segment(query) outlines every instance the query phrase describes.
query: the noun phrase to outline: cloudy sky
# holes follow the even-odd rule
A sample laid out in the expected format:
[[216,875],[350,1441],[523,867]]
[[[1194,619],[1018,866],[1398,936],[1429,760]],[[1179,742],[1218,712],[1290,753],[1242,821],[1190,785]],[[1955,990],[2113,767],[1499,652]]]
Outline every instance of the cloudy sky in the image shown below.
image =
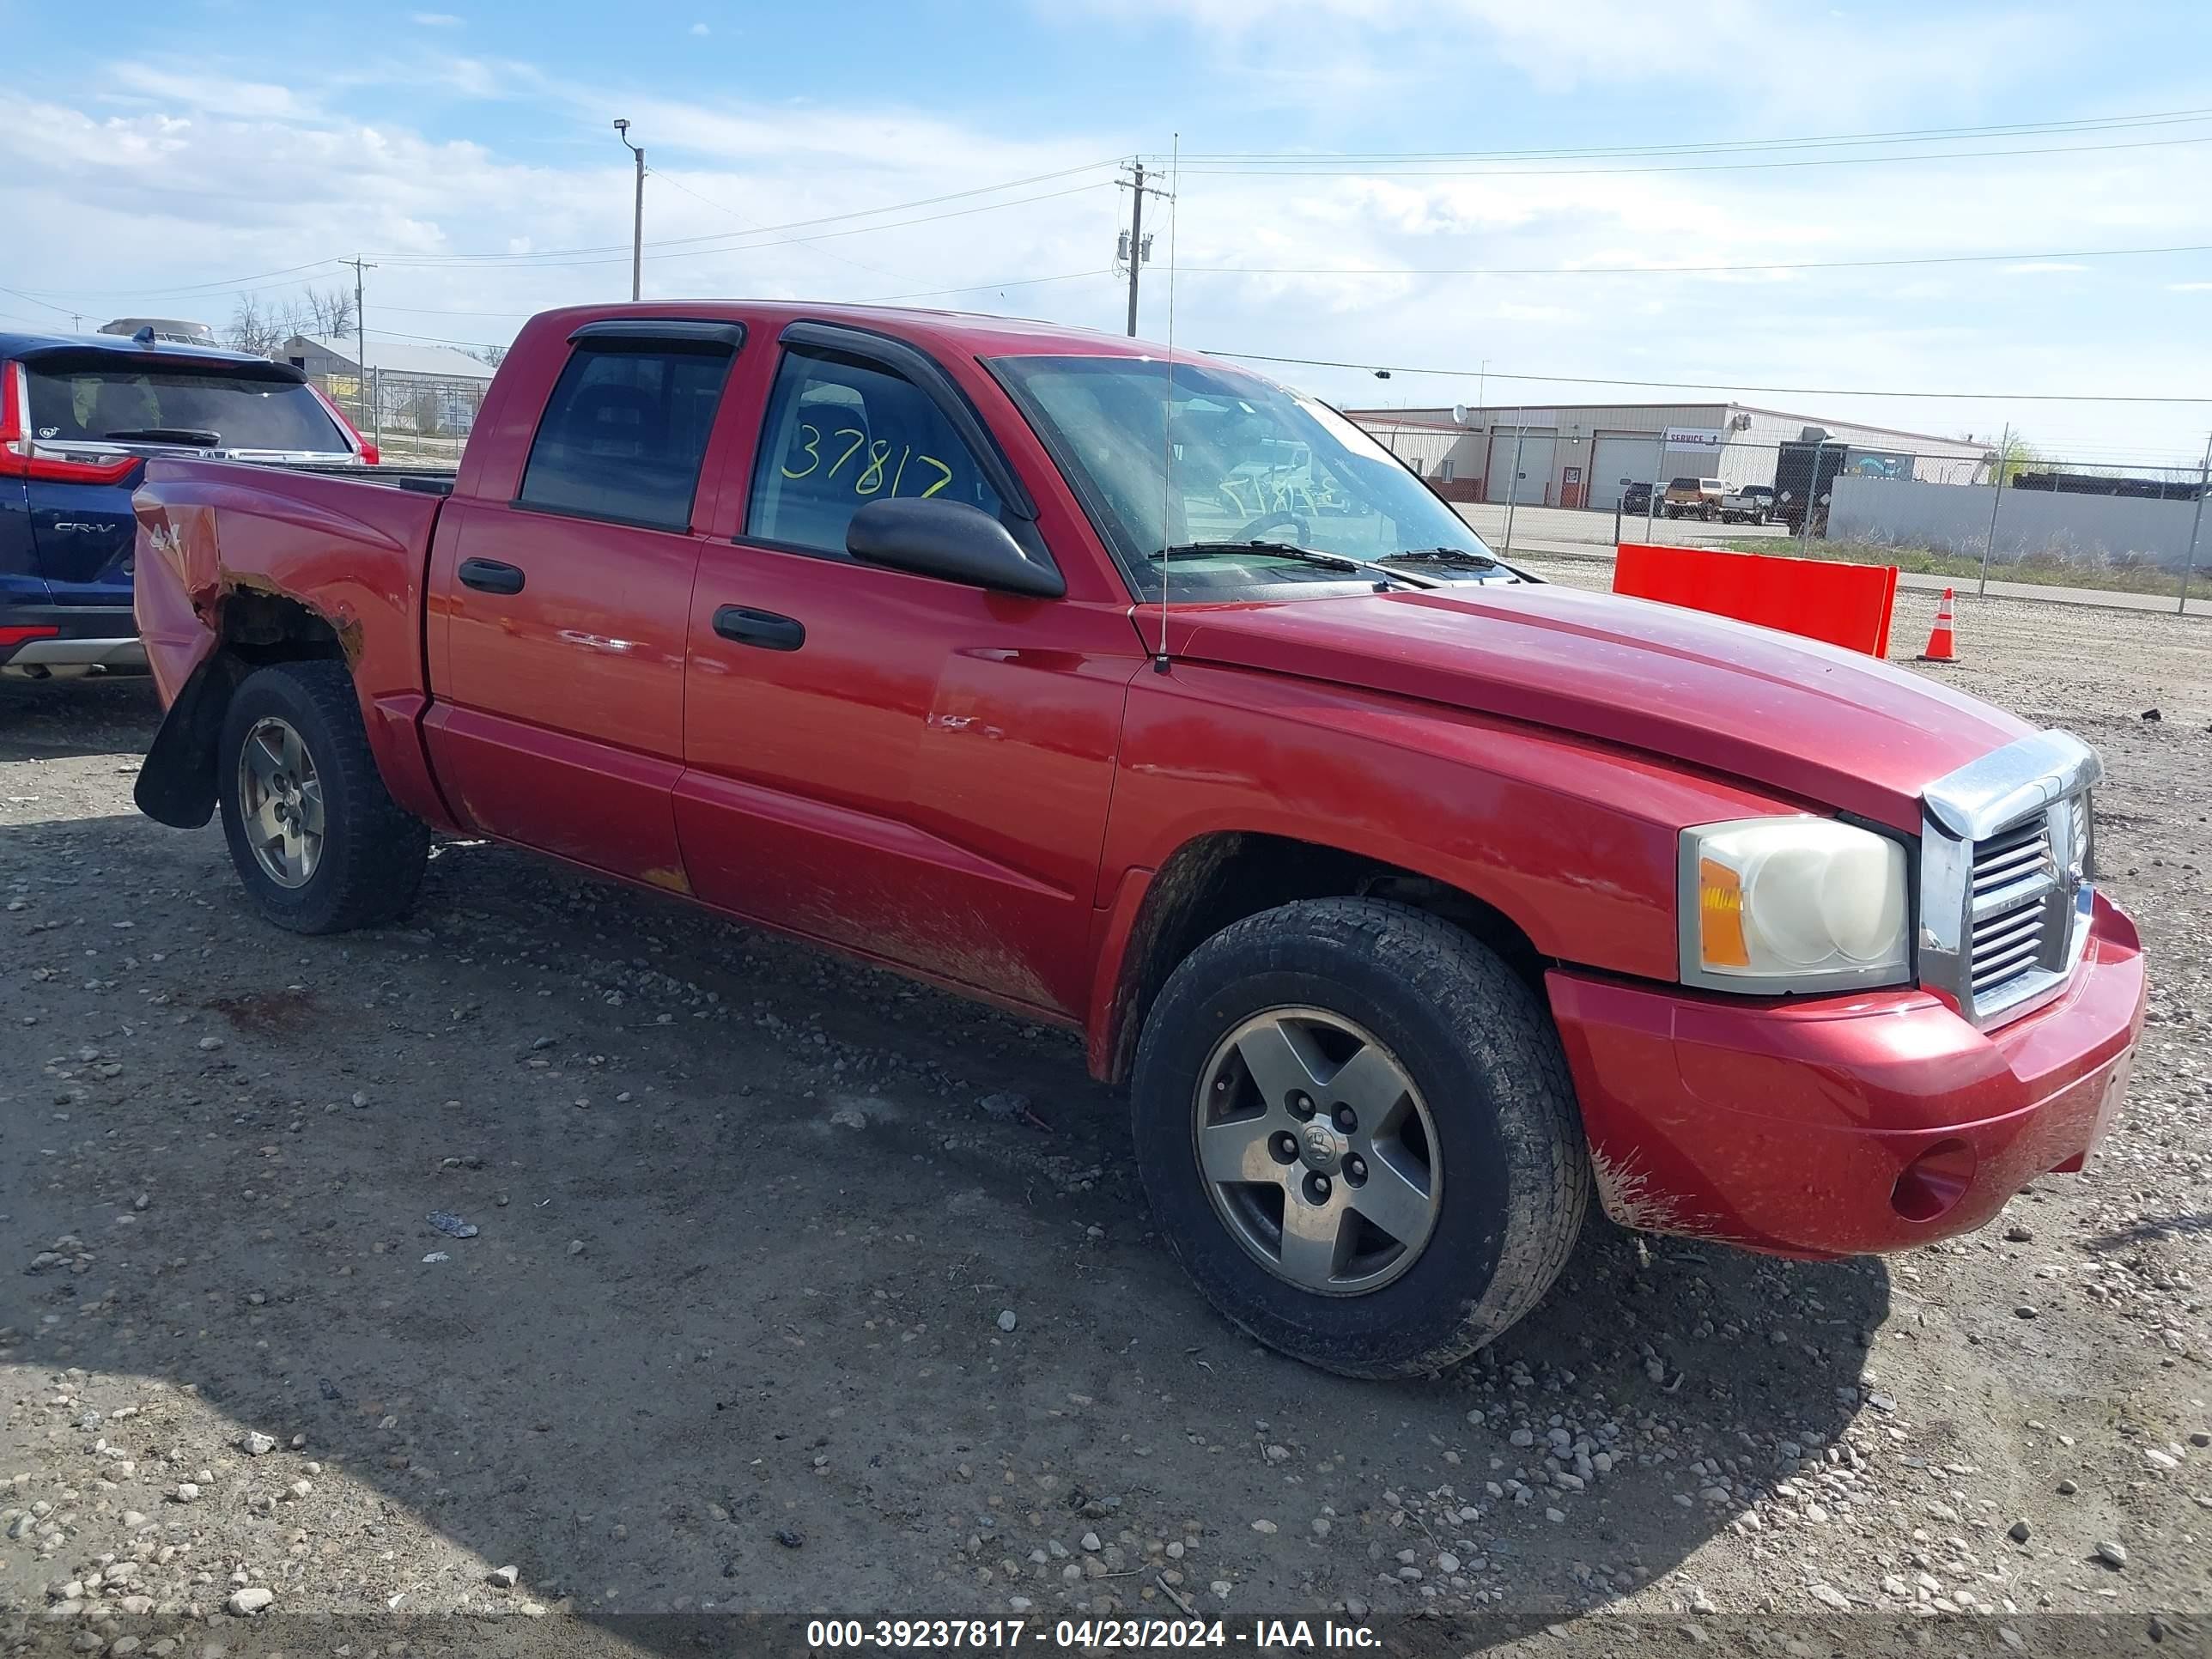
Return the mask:
[[[646,294],[910,300],[1119,329],[1126,292],[1111,266],[1129,205],[1116,166],[1182,152],[1174,205],[1150,203],[1143,332],[1190,346],[1399,368],[1387,385],[1358,370],[1278,365],[1273,372],[1344,402],[1474,403],[1476,381],[1407,368],[1480,370],[1492,402],[1667,398],[1633,381],[1715,383],[1763,404],[1955,434],[2018,425],[2045,452],[2094,462],[2191,460],[2212,419],[2212,16],[2203,3],[1787,5],[1747,0],[1032,0],[1027,4],[470,4],[308,13],[245,0],[120,0],[99,10],[0,0],[0,325],[53,325],[146,313],[228,321],[241,292],[270,302],[352,276],[336,260],[366,257],[368,327],[387,337],[499,344],[535,307],[628,294],[631,172],[611,118],[647,148]],[[2203,398],[2197,403],[2033,401],[2031,392]]]

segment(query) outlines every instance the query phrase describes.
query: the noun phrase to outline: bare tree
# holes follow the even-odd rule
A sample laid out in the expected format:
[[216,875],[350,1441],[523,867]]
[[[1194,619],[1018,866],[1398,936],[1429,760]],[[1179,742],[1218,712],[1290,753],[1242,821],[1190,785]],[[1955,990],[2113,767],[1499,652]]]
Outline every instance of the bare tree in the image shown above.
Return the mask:
[[495,369],[501,365],[510,348],[501,345],[486,345],[470,354]]
[[2013,433],[2004,441],[2002,454],[1993,472],[2002,472],[2004,483],[2014,483],[2022,472],[2041,463],[2045,458],[2037,447],[2019,433]]
[[341,288],[333,287],[319,290],[311,288],[306,290],[303,303],[315,331],[327,337],[341,337],[353,331],[355,325],[354,295]]
[[289,332],[282,316],[262,307],[252,295],[239,295],[231,321],[225,331],[228,342],[234,349],[263,355],[284,343]]

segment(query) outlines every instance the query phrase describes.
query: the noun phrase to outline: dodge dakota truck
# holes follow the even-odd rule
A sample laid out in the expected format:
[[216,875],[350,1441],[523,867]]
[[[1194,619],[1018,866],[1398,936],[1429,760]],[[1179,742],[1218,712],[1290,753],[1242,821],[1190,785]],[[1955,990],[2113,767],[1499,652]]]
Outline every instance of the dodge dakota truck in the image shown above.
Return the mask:
[[454,480],[392,484],[156,458],[137,493],[138,621],[167,711],[137,785],[143,811],[185,828],[217,815],[249,900],[276,927],[316,933],[386,923],[415,899],[433,835],[495,838],[1082,1032],[1092,1072],[1130,1088],[1136,1165],[1165,1242],[1226,1318],[1277,1349],[1349,1375],[1420,1374],[1458,1361],[1535,1307],[1565,1262],[1592,1199],[1626,1226],[1806,1258],[1898,1250],[1983,1225],[2028,1182],[2081,1166],[2120,1103],[2146,998],[2136,931],[2091,881],[2095,754],[2082,744],[1885,663],[1696,612],[1544,584],[1507,567],[1407,469],[1327,405],[1217,360],[1043,325],[944,313],[708,301],[568,308],[531,320],[498,372]]

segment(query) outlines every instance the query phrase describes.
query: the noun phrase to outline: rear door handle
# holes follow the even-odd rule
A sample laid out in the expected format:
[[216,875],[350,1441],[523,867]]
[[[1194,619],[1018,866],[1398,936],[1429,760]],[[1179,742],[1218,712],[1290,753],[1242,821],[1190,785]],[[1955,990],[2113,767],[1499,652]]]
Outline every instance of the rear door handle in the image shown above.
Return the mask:
[[520,592],[525,586],[525,573],[519,568],[501,562],[476,558],[463,560],[459,568],[459,579],[465,586],[489,593],[513,594]]
[[744,606],[723,605],[714,615],[714,630],[723,638],[739,643],[776,651],[795,651],[803,646],[805,636],[805,628],[799,621],[779,614]]

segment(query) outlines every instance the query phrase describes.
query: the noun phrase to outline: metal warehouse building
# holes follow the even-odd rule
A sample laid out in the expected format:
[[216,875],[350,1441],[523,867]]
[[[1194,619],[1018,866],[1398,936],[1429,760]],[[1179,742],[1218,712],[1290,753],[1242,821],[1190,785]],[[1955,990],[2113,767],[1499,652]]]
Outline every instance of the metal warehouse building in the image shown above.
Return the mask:
[[1452,499],[1611,509],[1619,504],[1625,483],[1688,476],[1722,478],[1732,487],[1772,483],[1781,445],[1820,439],[1848,451],[1846,471],[1961,485],[1986,480],[1995,459],[1993,445],[1727,403],[1370,410],[1345,411]]

